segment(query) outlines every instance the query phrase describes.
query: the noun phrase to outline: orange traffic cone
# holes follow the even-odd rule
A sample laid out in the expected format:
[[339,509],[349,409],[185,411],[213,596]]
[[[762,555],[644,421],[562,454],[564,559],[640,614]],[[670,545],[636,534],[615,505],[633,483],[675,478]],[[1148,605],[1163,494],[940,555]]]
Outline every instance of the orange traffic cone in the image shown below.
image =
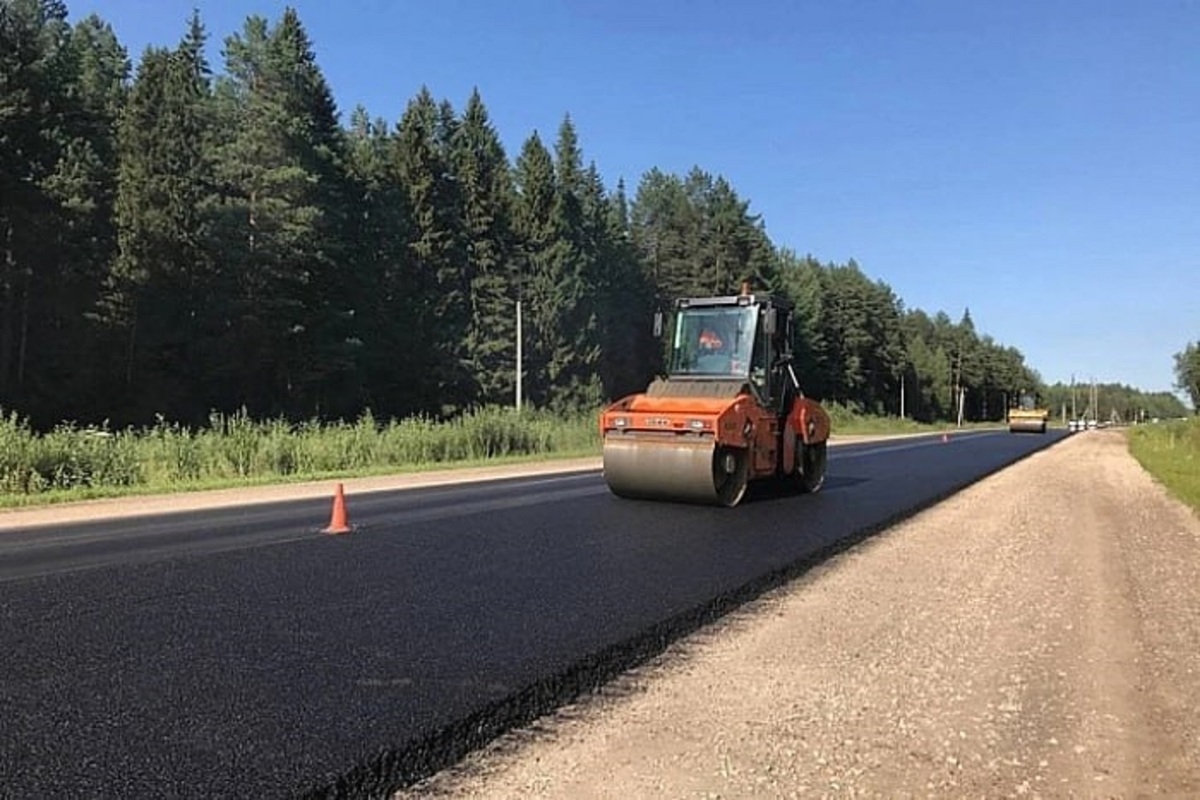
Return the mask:
[[338,483],[336,487],[332,511],[330,525],[320,532],[327,534],[345,534],[351,532],[351,528],[348,524],[345,503],[343,483]]

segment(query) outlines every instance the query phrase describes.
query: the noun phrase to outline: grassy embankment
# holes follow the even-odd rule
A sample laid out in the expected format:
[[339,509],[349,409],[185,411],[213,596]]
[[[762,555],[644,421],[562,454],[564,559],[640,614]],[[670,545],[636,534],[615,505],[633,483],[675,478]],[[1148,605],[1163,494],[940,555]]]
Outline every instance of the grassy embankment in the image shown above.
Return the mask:
[[[152,427],[119,431],[63,425],[46,434],[34,433],[18,415],[0,413],[0,507],[33,505],[101,497],[257,485],[343,477],[391,474],[440,468],[600,455],[596,414],[563,418],[540,412],[517,413],[508,409],[485,409],[445,423],[417,418],[382,423],[367,414],[354,423],[289,423],[282,420],[256,421],[243,414],[211,416],[208,426],[194,430],[163,422]],[[864,416],[838,406],[830,406],[835,435],[916,433],[946,429],[905,420]]]
[[1187,420],[1139,426],[1129,432],[1129,445],[1131,453],[1144,467],[1173,494],[1200,512],[1200,418],[1192,418]]

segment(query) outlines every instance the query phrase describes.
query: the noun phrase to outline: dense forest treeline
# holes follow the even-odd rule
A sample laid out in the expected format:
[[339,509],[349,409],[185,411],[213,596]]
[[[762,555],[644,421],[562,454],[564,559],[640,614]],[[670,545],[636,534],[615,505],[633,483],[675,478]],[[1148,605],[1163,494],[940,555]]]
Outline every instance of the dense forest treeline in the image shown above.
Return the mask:
[[1122,384],[1078,382],[1074,385],[1066,383],[1056,383],[1046,387],[1042,398],[1054,418],[1073,419],[1092,419],[1119,424],[1138,423],[1152,420],[1182,417],[1187,414],[1187,408],[1177,395],[1167,392],[1148,393]]
[[623,182],[607,187],[567,115],[550,143],[533,131],[513,159],[506,153],[478,91],[459,110],[422,87],[393,124],[356,107],[344,126],[302,23],[290,8],[276,22],[253,16],[225,41],[220,74],[206,60],[207,33],[195,14],[175,46],[148,48],[134,67],[110,26],[95,15],[71,25],[60,0],[0,0],[0,407],[45,428],[63,420],[144,426],[158,418],[198,425],[213,411],[295,419],[356,419],[366,408],[382,419],[419,415],[442,416],[515,401],[517,301],[523,310],[524,399],[538,408],[578,410],[643,387],[661,365],[661,345],[650,335],[652,314],[678,295],[728,293],[746,278],[797,301],[799,372],[809,394],[876,413],[900,413],[923,420],[955,418],[960,399],[967,419],[1000,419],[1014,393],[1040,388],[1022,353],[977,332],[970,317],[908,309],[890,287],[865,275],[857,265],[825,263],[778,246],[728,181],[697,167],[681,176],[650,168],[629,198]]

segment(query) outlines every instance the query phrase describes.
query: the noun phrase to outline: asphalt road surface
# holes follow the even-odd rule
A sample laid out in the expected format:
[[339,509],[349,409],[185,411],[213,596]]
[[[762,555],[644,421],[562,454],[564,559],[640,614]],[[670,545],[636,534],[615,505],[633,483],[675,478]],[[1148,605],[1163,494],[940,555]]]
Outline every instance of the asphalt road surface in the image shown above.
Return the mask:
[[625,800],[629,798],[1096,798],[1200,798],[1200,585],[1194,576],[1200,546],[1200,515],[1171,497],[1129,454],[1124,429],[1074,435],[847,550],[687,637],[599,689],[506,735],[390,800]]
[[334,538],[317,532],[328,519],[328,498],[49,527],[0,531],[0,796],[374,796],[435,771],[508,728],[527,722],[826,556],[1063,437],[984,432],[834,447],[824,490],[808,497],[758,490],[735,510],[616,499],[594,472],[347,497],[355,533]]

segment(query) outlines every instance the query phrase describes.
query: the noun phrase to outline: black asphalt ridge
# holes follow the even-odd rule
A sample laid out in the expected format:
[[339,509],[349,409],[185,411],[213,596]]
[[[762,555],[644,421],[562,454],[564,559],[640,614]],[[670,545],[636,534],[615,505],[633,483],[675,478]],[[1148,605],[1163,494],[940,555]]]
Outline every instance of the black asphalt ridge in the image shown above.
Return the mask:
[[613,498],[596,472],[347,497],[354,534],[330,537],[317,532],[328,521],[328,499],[3,533],[0,546],[0,797],[377,797],[442,768],[504,730],[529,721],[601,683],[698,627],[836,551],[1063,437],[988,432],[834,447],[825,489],[808,497],[758,489],[735,510]]

